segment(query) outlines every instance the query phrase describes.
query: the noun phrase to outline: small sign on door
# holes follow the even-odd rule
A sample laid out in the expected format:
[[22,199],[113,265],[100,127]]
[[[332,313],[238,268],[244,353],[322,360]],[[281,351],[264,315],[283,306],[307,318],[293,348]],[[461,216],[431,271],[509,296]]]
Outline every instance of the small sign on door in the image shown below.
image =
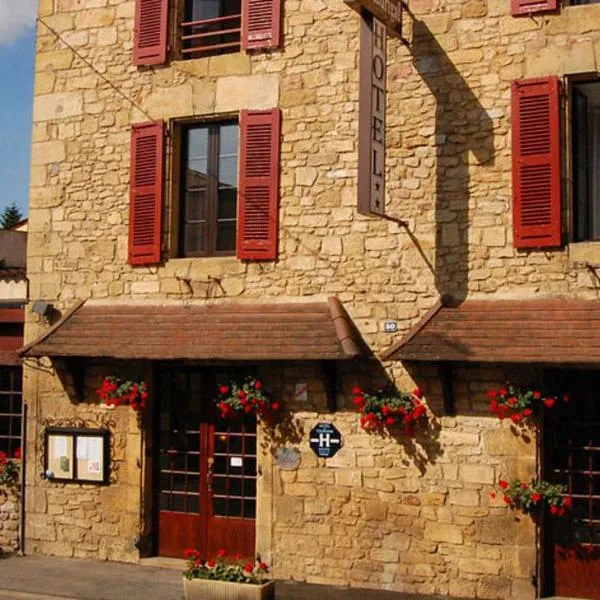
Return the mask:
[[242,467],[243,465],[243,461],[242,457],[235,456],[231,456],[230,459],[230,466],[233,467]]

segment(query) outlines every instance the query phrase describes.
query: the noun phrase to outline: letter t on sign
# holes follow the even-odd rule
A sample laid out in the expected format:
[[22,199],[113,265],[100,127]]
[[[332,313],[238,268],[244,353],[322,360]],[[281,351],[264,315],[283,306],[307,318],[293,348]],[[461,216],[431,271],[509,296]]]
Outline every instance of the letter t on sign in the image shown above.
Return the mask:
[[386,55],[387,37],[386,26],[369,12],[362,9],[360,27],[360,79],[359,102],[359,145],[358,168],[358,213],[366,215],[385,215],[385,143],[386,109],[387,59]]

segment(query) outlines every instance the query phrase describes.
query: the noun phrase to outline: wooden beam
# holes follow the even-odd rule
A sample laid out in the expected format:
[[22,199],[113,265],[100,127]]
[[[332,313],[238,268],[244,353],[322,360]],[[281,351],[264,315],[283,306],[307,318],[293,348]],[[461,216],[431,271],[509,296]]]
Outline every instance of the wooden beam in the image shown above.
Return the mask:
[[444,409],[444,413],[449,416],[455,415],[455,403],[453,381],[453,370],[451,362],[439,362],[438,365],[439,376],[441,381]]
[[65,362],[66,368],[71,378],[75,402],[79,403],[84,401],[85,361],[82,357],[68,357]]
[[327,408],[330,413],[335,413],[337,410],[337,395],[338,391],[337,378],[337,363],[334,361],[322,361],[322,366],[324,377],[325,388],[327,399]]

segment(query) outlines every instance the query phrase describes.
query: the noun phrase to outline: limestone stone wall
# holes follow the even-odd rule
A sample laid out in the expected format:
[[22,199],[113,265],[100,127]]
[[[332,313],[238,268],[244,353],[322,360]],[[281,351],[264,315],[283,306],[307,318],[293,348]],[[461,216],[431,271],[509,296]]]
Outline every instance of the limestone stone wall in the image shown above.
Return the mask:
[[[98,401],[95,391],[100,384],[102,374],[119,372],[118,366],[110,363],[86,368],[86,384],[84,402],[78,402],[69,375],[64,375],[64,365],[59,365],[58,373],[48,361],[44,360],[36,368],[27,369],[25,381],[29,394],[28,399],[27,482],[25,501],[26,520],[25,524],[26,552],[60,556],[136,562],[139,557],[138,547],[141,529],[143,475],[142,466],[142,430],[132,409],[125,407],[109,410]],[[44,449],[43,434],[46,427],[69,427],[108,428],[111,436],[111,484],[106,486],[48,481],[44,477]],[[135,372],[147,376],[142,366],[131,363]]]
[[[499,478],[519,476],[528,480],[535,472],[535,436],[515,436],[508,426],[489,416],[484,390],[505,380],[508,372],[493,368],[463,368],[456,373],[458,417],[445,416],[435,369],[423,369],[414,375],[426,391],[432,423],[411,439],[404,436],[386,437],[361,431],[349,391],[355,385],[382,383],[371,367],[348,367],[342,377],[343,393],[336,414],[326,414],[323,386],[315,372],[300,366],[284,369],[284,404],[293,410],[294,431],[305,432],[301,441],[287,443],[300,449],[303,461],[297,471],[281,471],[275,464],[272,468],[272,548],[268,553],[262,539],[258,549],[273,561],[275,577],[428,594],[446,594],[467,598],[522,599],[536,597],[530,580],[535,573],[535,530],[531,519],[508,512],[502,501],[489,496]],[[332,459],[318,459],[309,447],[307,434],[317,421],[332,421],[342,435],[343,447]],[[310,405],[305,407],[293,402],[293,385],[308,380]],[[538,374],[527,370],[510,374],[516,378],[536,378]],[[259,521],[271,518],[259,505]]]
[[[528,297],[544,295],[597,296],[597,282],[585,265],[599,250],[595,244],[574,244],[552,251],[516,251],[512,246],[510,122],[510,85],[514,78],[596,72],[600,32],[600,5],[566,7],[557,15],[517,18],[509,15],[509,0],[411,0],[404,24],[409,44],[389,40],[387,201],[389,215],[408,222],[408,231],[397,223],[360,216],[356,211],[358,82],[358,17],[339,0],[284,0],[283,50],[173,62],[156,68],[134,68],[131,63],[134,0],[40,0],[40,17],[65,40],[61,42],[42,22],[38,26],[30,205],[28,267],[31,299],[44,298],[63,311],[81,299],[219,302],[340,297],[366,341],[376,354],[398,338],[382,331],[384,319],[397,319],[401,337],[442,294]],[[441,427],[437,440],[425,440],[433,455],[419,462],[411,446],[362,434],[349,407],[350,374],[341,386],[341,412],[325,416],[323,404],[296,412],[305,429],[317,418],[333,420],[343,433],[347,445],[333,461],[318,462],[302,440],[303,462],[297,473],[270,471],[275,519],[258,524],[261,548],[272,556],[277,576],[419,591],[447,592],[466,597],[524,599],[533,597],[534,532],[529,520],[517,520],[487,495],[499,475],[534,472],[534,440],[526,445],[488,416],[483,405],[486,382],[515,378],[514,370],[467,369],[457,373],[457,417],[443,417],[437,372],[408,373],[398,364],[386,364],[387,373],[400,387],[423,386]],[[262,108],[281,106],[282,122],[279,257],[275,263],[243,263],[234,258],[168,260],[156,268],[127,265],[130,124],[156,118],[232,116],[241,108]],[[41,435],[44,418],[100,418],[107,411],[91,402],[75,405],[49,363],[30,361],[25,369],[25,397],[30,409],[28,453],[28,532],[31,547],[38,552],[135,561],[139,555],[134,543],[139,533],[142,435],[132,414],[115,412],[117,481],[107,488],[60,486],[40,479]],[[29,341],[48,326],[28,312],[25,337]],[[173,210],[173,198],[167,198],[167,225]],[[88,394],[93,393],[93,374],[88,374]]]
[[4,488],[0,490],[0,555],[4,552],[16,551],[19,547],[19,538],[18,534],[20,514],[20,497],[19,490],[14,488]]

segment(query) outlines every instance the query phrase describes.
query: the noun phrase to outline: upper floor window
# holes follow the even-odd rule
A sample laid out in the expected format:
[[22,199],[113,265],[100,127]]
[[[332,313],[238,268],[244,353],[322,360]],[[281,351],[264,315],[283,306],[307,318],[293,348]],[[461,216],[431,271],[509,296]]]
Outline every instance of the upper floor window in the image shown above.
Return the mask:
[[222,54],[230,52],[239,52],[241,45],[241,0],[187,0],[185,4],[185,14],[184,21],[181,25],[181,37],[182,47],[181,51],[183,58],[195,58],[209,55]]
[[[132,129],[128,259],[132,265],[160,264],[165,256],[180,257],[221,256],[235,254],[242,260],[275,260],[277,255],[281,114],[278,108],[264,110],[241,110],[239,121],[229,120],[190,124],[173,123],[171,135],[166,135],[167,126],[162,120],[134,125]],[[171,179],[170,202],[165,204],[165,182]],[[168,154],[173,177],[165,177],[165,158]],[[163,228],[163,215],[171,227]]]
[[[164,64],[168,58],[200,58],[205,56],[262,48],[275,48],[281,45],[281,0],[136,0],[133,55],[133,64],[143,66]],[[176,31],[175,39],[168,39],[174,37],[172,31]],[[168,23],[174,18],[176,23]]]
[[238,181],[238,122],[217,122],[215,123],[188,126],[183,130],[182,151],[181,197],[179,254],[183,256],[205,256],[234,254],[236,246],[236,234]]
[[573,241],[600,240],[600,80],[593,81],[572,81],[570,97],[571,117],[571,141],[572,173]]

